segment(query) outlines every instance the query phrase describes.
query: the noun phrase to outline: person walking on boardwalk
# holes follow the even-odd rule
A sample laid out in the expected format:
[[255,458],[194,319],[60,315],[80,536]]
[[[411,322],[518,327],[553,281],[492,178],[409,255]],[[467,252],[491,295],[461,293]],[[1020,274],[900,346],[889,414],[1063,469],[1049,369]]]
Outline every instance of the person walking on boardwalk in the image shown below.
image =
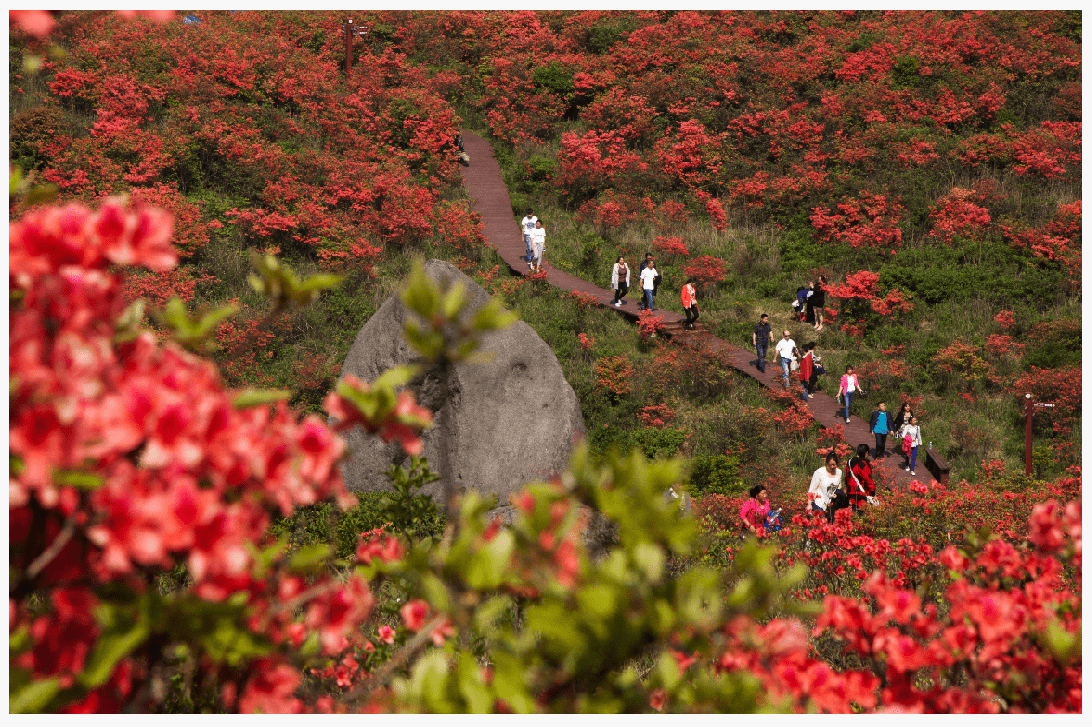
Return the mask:
[[824,513],[828,521],[832,521],[836,498],[842,483],[842,471],[838,466],[838,455],[832,451],[826,455],[824,466],[819,468],[813,473],[808,492],[810,503],[810,511]]
[[800,364],[799,375],[801,383],[802,393],[802,399],[806,404],[809,400],[810,388],[810,381],[813,374],[813,367],[814,359],[813,357],[814,343],[808,343],[805,347],[804,353],[800,360]]
[[875,485],[872,472],[872,465],[868,458],[869,454],[869,448],[867,444],[862,443],[857,446],[856,456],[850,460],[847,466],[848,475],[847,481],[848,498],[852,509],[856,514],[871,497],[875,496]]
[[630,281],[630,270],[623,256],[619,256],[612,269],[611,283],[614,291],[614,298],[612,302],[618,308],[626,302],[623,299],[628,292]]
[[520,226],[524,239],[526,250],[525,259],[528,263],[529,269],[532,267],[532,233],[538,218],[533,213],[533,209],[528,207],[526,214],[520,222]]
[[817,282],[814,284],[814,288],[807,301],[807,319],[810,320],[814,317],[815,322],[814,326],[817,331],[822,330],[823,326],[823,311],[825,303],[826,287],[826,280],[825,276],[820,275]]
[[874,434],[875,440],[875,448],[874,457],[878,459],[884,457],[887,437],[890,432],[897,431],[890,414],[886,409],[886,403],[880,402],[876,411],[873,412],[870,419],[870,432]]
[[694,323],[698,320],[699,312],[696,300],[696,289],[694,285],[694,278],[690,277],[682,288],[681,295],[681,300],[686,316],[686,320],[684,326],[686,330],[694,330]]
[[908,423],[914,414],[910,406],[909,402],[903,402],[898,412],[895,417],[891,431],[896,433],[900,431],[904,424]]
[[761,314],[758,322],[755,326],[752,336],[752,342],[756,349],[757,357],[757,367],[760,372],[765,372],[766,358],[769,344],[774,343],[774,339],[769,321],[768,313]]
[[640,277],[644,299],[642,309],[654,312],[655,281],[658,274],[653,264],[653,259],[647,259],[644,268],[641,272]]
[[780,358],[785,389],[789,389],[789,378],[793,357],[799,355],[799,352],[794,341],[792,340],[790,330],[783,330],[783,338],[779,341],[775,347],[775,352]]
[[850,421],[850,408],[852,400],[856,393],[862,392],[857,374],[852,366],[846,366],[846,372],[841,378],[839,391],[838,394],[844,397],[845,419],[847,425]]
[[915,467],[917,451],[922,442],[921,433],[917,417],[914,416],[910,418],[909,422],[904,424],[900,430],[899,435],[903,441],[903,451],[907,461],[905,468],[909,470],[910,475],[915,475]]
[[533,263],[533,270],[538,271],[542,268],[544,248],[546,236],[546,232],[541,220],[536,220],[534,228],[531,233],[532,240],[531,244]]

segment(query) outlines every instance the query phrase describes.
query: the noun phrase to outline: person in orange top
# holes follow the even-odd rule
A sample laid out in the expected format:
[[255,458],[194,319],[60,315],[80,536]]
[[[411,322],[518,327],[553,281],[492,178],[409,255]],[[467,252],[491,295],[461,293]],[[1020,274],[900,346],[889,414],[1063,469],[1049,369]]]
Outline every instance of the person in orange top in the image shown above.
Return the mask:
[[689,330],[693,330],[699,315],[698,307],[696,303],[696,290],[694,284],[694,279],[692,276],[683,287],[681,293],[682,305],[686,314],[686,320],[684,327]]

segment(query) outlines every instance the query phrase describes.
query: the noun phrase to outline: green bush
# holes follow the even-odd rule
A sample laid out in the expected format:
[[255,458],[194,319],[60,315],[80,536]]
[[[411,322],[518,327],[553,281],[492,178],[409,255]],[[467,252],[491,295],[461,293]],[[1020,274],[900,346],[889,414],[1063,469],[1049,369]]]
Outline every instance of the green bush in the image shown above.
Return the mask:
[[692,495],[716,494],[720,495],[733,496],[739,495],[743,490],[744,486],[743,480],[739,475],[739,457],[723,455],[704,455],[693,458],[690,476],[690,486]]
[[547,90],[558,95],[564,95],[572,92],[574,87],[573,78],[574,72],[559,62],[553,61],[547,65],[536,68],[533,74],[533,80],[536,87]]

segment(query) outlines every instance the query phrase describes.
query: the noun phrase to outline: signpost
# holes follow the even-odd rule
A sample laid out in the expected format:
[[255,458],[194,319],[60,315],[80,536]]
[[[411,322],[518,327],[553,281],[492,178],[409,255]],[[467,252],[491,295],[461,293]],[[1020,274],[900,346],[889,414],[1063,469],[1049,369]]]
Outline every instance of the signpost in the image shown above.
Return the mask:
[[355,25],[352,19],[350,18],[346,20],[344,29],[345,41],[345,72],[347,81],[351,78],[352,68],[352,48],[353,38],[358,35],[363,36],[367,34],[367,29],[363,27]]
[[1026,437],[1025,475],[1031,476],[1032,472],[1032,417],[1035,410],[1041,408],[1053,408],[1053,404],[1036,402],[1029,392],[1025,396]]

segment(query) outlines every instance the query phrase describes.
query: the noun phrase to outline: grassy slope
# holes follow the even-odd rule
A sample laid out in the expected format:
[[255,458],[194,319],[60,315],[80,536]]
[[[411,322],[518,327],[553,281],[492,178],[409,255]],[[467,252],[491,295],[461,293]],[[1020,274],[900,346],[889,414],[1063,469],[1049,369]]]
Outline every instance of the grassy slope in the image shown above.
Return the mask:
[[[1025,332],[1040,322],[1079,319],[1078,298],[1065,292],[1060,271],[1043,266],[1028,269],[1025,261],[996,245],[951,251],[928,246],[920,235],[908,239],[896,263],[875,253],[815,245],[802,216],[777,222],[734,211],[730,228],[719,234],[697,215],[681,233],[692,255],[713,254],[730,262],[728,280],[702,293],[703,320],[722,338],[746,344],[752,322],[760,311],[769,311],[776,327],[788,323],[788,301],[799,281],[822,269],[835,279],[863,267],[915,291],[915,311],[858,341],[829,325],[817,342],[831,372],[884,357],[880,350],[901,344],[912,372],[909,381],[869,387],[867,401],[856,404],[862,413],[882,398],[892,404],[900,391],[925,397],[924,437],[947,454],[960,475],[974,480],[980,460],[999,458],[1016,470],[1022,460],[1022,421],[1011,395],[997,391],[980,392],[973,405],[957,399],[958,383],[947,379],[931,364],[932,354],[954,341],[982,342],[995,328],[993,317],[999,309],[1012,309]],[[753,384],[713,373],[705,377],[662,375],[664,354],[639,342],[636,332],[610,311],[583,311],[560,294],[522,287],[504,298],[552,346],[581,401],[592,442],[598,447],[639,445],[660,454],[678,443],[669,433],[648,433],[637,415],[644,407],[666,403],[675,410],[674,428],[691,436],[681,441],[683,454],[719,454],[730,449],[740,453],[745,481],[778,473],[790,498],[815,465],[814,436],[794,440],[781,434],[757,409],[777,410]],[[433,236],[396,251],[390,247],[371,278],[357,277],[278,327],[256,370],[274,386],[308,385],[293,400],[301,409],[317,409],[358,329],[404,276],[412,256],[457,257]],[[643,253],[661,231],[641,222],[606,231],[578,221],[541,174],[528,174],[525,162],[556,156],[561,132],[583,130],[583,122],[562,121],[538,143],[513,146],[499,141],[496,146],[516,208],[531,202],[550,226],[550,263],[602,283],[616,253]],[[231,298],[258,310],[262,303],[247,286],[247,241],[231,227],[215,233],[195,266],[216,280],[198,287],[194,306],[214,305]],[[1010,198],[1008,217],[1042,218],[1043,210],[1081,197],[1078,182],[1035,184],[1009,173],[993,175]],[[630,394],[612,398],[596,385],[595,357],[629,356],[635,371]],[[191,199],[205,202],[203,213],[208,219],[239,203],[233,189],[212,187],[193,191]],[[12,98],[11,115],[21,114],[49,93],[42,82],[29,79],[22,96]],[[63,120],[74,134],[85,134],[94,117],[85,110],[67,109]],[[457,108],[468,126],[488,134],[480,109],[464,99]],[[915,184],[923,198],[934,198],[952,186],[933,177]],[[284,257],[302,274],[318,271],[314,258],[287,251]],[[669,291],[680,285],[682,260],[665,260]],[[481,279],[499,261],[486,250],[474,263]],[[1079,352],[1066,352],[1045,362],[1057,367],[1079,361]],[[585,333],[597,341],[592,352],[582,351],[576,334]],[[668,292],[660,304],[678,311],[677,297]],[[448,189],[444,197],[466,202],[460,189]],[[1016,371],[1020,362],[998,363]],[[827,391],[837,385],[828,375]],[[1046,463],[1043,475],[1057,470]]]

